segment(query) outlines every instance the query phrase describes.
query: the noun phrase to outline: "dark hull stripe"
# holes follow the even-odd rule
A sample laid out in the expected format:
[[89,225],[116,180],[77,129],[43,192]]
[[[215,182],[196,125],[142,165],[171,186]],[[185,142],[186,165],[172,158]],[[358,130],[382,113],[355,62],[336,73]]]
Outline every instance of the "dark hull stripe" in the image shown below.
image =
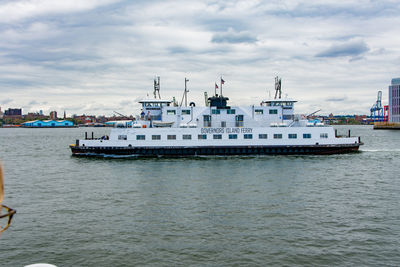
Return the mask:
[[360,144],[352,144],[350,145],[326,145],[304,146],[262,146],[224,147],[153,147],[83,147],[71,146],[72,153],[76,156],[101,156],[114,155],[137,156],[151,157],[160,156],[170,156],[174,157],[187,156],[220,155],[226,156],[233,155],[269,155],[314,154],[332,154],[349,153],[358,151]]

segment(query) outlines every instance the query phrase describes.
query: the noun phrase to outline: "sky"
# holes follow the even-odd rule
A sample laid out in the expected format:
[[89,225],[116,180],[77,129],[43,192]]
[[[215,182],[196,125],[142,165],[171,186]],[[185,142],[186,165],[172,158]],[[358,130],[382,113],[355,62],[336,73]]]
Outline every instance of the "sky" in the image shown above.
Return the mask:
[[203,1],[109,0],[0,0],[0,106],[3,111],[8,108],[22,108],[24,113],[42,110],[46,113],[54,110],[61,114],[66,111],[67,115],[77,114],[112,115],[114,111],[128,115],[141,113],[138,100],[152,96],[154,76],[161,76],[161,95],[163,99],[182,99],[185,78],[189,79],[188,85],[188,100],[199,106],[204,105],[204,92],[211,96],[221,76],[225,80],[222,93],[229,98],[229,105],[259,105],[261,101],[274,94],[274,77],[281,76],[283,96],[297,100],[296,113],[307,114],[320,109],[320,114],[369,114],[369,110],[376,101],[378,91],[383,90],[383,104],[388,104],[388,87],[392,78],[400,77],[400,1],[382,0],[378,1],[356,0],[336,1],[261,0],[231,1],[207,0]]

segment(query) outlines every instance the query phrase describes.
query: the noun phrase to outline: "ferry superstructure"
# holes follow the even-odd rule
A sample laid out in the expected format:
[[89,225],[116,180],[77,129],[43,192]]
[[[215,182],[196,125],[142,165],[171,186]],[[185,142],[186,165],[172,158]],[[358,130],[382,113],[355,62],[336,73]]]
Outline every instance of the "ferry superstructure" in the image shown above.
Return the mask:
[[362,144],[359,137],[338,137],[333,127],[317,122],[310,122],[305,117],[294,114],[294,105],[297,101],[287,98],[278,98],[262,101],[258,105],[244,106],[228,106],[229,98],[217,93],[211,97],[207,98],[207,106],[199,107],[192,102],[189,106],[177,106],[173,101],[154,98],[139,101],[142,107],[141,115],[135,120],[117,123],[115,128],[111,129],[110,135],[100,138],[86,137],[69,146],[74,156],[100,156],[115,155],[138,156],[190,156],[213,155],[257,155],[280,154],[327,154],[356,152]]

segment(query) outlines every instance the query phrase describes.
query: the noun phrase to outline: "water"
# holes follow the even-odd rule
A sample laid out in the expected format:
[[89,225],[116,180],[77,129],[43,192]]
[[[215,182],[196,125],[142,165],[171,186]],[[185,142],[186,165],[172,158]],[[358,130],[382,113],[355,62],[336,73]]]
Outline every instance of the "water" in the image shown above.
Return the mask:
[[400,163],[400,131],[375,131],[369,126],[339,127],[339,132],[345,133],[350,127],[353,135],[360,135],[365,144],[361,153],[325,156],[297,156],[221,157],[177,159],[89,159],[72,157],[68,145],[89,130],[99,135],[109,131],[101,128],[49,129],[0,129],[0,156],[5,168],[5,204],[18,210],[11,227],[0,237],[0,266],[22,266],[33,263],[45,262],[63,266],[173,266],[177,265],[246,266],[322,266],[327,265],[344,266],[348,265],[367,266],[399,266],[400,262]]

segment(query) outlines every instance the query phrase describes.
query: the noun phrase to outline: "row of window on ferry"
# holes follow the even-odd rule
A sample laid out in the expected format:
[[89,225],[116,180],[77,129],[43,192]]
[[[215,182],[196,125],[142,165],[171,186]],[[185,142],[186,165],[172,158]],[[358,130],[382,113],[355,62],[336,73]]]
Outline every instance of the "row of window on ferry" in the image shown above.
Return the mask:
[[[182,135],[182,140],[192,140],[192,135],[189,134],[185,135],[186,134]],[[284,135],[277,133],[279,134],[273,134],[273,139],[282,139]],[[253,139],[253,134],[243,134],[243,139]],[[259,134],[257,139],[268,139],[268,134]],[[298,139],[297,134],[292,133],[294,134],[288,134],[288,139]],[[236,134],[229,134],[227,139],[238,139],[238,135]],[[136,140],[146,140],[146,136],[144,135],[136,135]],[[303,139],[311,139],[312,135],[309,133],[304,133],[303,135]],[[199,140],[203,140],[207,139],[207,135],[205,134],[199,134],[198,137]],[[212,139],[222,139],[222,134],[214,134]],[[161,135],[152,135],[152,140],[161,140]],[[167,140],[176,140],[176,135],[167,135]],[[320,133],[320,138],[323,139],[329,138],[327,133]],[[127,136],[125,135],[119,135],[118,138],[120,140],[127,140]]]
[[[264,110],[262,109],[255,109],[254,112],[257,115],[262,115],[264,114]],[[221,110],[219,109],[213,109],[212,108],[211,113],[217,115],[221,114]],[[226,113],[229,114],[236,114],[236,110],[234,109],[226,109]],[[274,114],[278,114],[278,110],[276,109],[269,109],[269,114],[274,115]],[[167,110],[167,115],[176,115],[176,110]],[[190,115],[190,110],[181,110],[181,114],[184,115]],[[223,111],[225,111],[224,109]]]

